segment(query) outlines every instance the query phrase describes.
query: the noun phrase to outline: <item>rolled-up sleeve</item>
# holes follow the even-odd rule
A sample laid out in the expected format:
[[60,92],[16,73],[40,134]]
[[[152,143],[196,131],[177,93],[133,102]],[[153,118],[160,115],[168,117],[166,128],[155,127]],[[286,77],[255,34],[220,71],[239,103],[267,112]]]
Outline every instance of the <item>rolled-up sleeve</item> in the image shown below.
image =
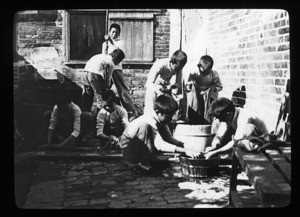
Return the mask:
[[162,67],[159,61],[155,62],[151,68],[149,73],[148,75],[146,87],[156,92],[160,90],[159,89],[163,86],[160,84],[155,83],[156,80],[159,75],[160,72]]
[[58,109],[56,104],[53,108],[53,110],[51,114],[50,125],[49,124],[49,129],[54,130],[55,130],[55,129],[57,122],[57,115]]
[[126,110],[121,107],[122,109],[120,111],[120,116],[122,120],[122,123],[124,127],[125,129],[129,124],[128,114]]
[[160,134],[158,132],[155,138],[154,143],[154,144],[157,150],[164,152],[169,152],[174,153],[176,149],[176,145],[174,145],[163,140]]
[[74,117],[73,132],[70,134],[73,135],[76,139],[79,136],[81,128],[81,114],[82,112],[78,109],[74,109],[73,113]]
[[102,110],[104,109],[101,109],[98,114],[97,117],[96,130],[97,128],[97,136],[98,136],[103,133],[105,121],[106,115],[104,111]]

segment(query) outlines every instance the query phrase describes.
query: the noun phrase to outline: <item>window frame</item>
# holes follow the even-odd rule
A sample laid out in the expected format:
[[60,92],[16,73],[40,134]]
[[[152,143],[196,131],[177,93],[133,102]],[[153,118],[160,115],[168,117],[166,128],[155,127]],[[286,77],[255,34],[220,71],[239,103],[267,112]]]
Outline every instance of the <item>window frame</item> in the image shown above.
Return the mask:
[[[152,47],[153,51],[152,60],[138,60],[140,61],[133,60],[129,60],[123,61],[123,65],[137,64],[148,65],[153,64],[154,60],[155,47],[154,42],[155,41],[154,34],[154,16],[156,13],[160,13],[162,9],[73,9],[67,10],[62,11],[63,19],[63,29],[62,33],[63,51],[62,50],[63,60],[65,65],[78,66],[82,66],[86,64],[87,60],[70,60],[70,13],[75,12],[84,12],[82,13],[91,12],[91,13],[98,12],[106,12],[106,24],[105,29],[108,30],[109,25],[116,20],[122,20],[127,19],[131,20],[138,19],[152,20],[152,25],[153,29],[152,30],[153,34],[152,39],[153,46]],[[136,16],[131,18],[129,17],[118,17],[117,13],[118,14],[127,14],[125,13],[131,14],[129,13],[140,14],[148,14],[143,17]]]
[[[85,65],[87,61],[88,60],[70,60],[70,13],[74,12],[76,13],[80,12],[84,13],[88,12],[93,13],[102,12],[106,12],[106,16],[107,18],[109,16],[107,14],[108,10],[106,9],[70,9],[72,10],[67,10],[63,11],[63,29],[62,33],[63,49],[63,54],[64,64],[67,65]],[[105,27],[106,30],[107,28],[108,23],[106,17]]]

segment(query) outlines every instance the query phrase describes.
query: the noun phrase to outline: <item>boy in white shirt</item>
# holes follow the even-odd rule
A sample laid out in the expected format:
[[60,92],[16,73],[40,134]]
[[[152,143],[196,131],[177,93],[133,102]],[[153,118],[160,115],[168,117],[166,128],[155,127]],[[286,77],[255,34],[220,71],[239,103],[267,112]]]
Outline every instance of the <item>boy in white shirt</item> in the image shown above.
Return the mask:
[[196,157],[201,154],[196,151],[184,148],[184,143],[175,139],[172,135],[168,126],[173,116],[178,109],[178,105],[174,99],[169,95],[159,95],[155,101],[152,114],[148,113],[141,116],[129,123],[128,127],[125,130],[121,138],[120,145],[123,151],[123,156],[128,162],[138,164],[137,170],[144,174],[151,174],[156,172],[153,162],[158,161],[157,155],[161,152],[168,152],[175,153],[173,152],[184,153],[191,157]]
[[251,141],[251,137],[258,137],[269,134],[264,122],[256,115],[252,112],[246,109],[242,108],[235,107],[232,101],[224,97],[222,97],[217,99],[212,102],[210,111],[211,115],[215,118],[212,126],[212,130],[215,135],[212,142],[211,147],[207,147],[205,157],[207,159],[220,154],[226,153],[232,150],[233,145],[238,145],[244,147],[248,150],[256,150],[260,147],[256,143]]
[[101,100],[102,102],[102,92],[106,90],[111,88],[112,83],[111,82],[113,70],[115,66],[122,61],[125,57],[124,53],[121,49],[116,49],[108,55],[103,54],[99,54],[95,55],[88,60],[85,66],[84,70],[86,74],[83,79],[84,83],[84,92],[82,98],[82,105],[83,111],[91,111],[91,107],[93,103],[94,97],[94,93],[97,100],[97,108],[99,111],[102,107]]
[[[134,116],[137,117],[137,112],[135,106],[128,88],[126,82],[125,84],[124,76],[122,70],[122,62],[121,62],[115,66],[112,75],[113,81],[117,90],[122,106],[126,109],[130,116]],[[123,40],[119,38],[121,32],[121,28],[119,24],[114,23],[110,25],[110,26],[108,35],[105,35],[105,42],[103,42],[102,47],[102,54],[108,54],[112,52],[112,51],[116,49],[120,49],[125,52],[125,48]]]
[[99,138],[101,147],[105,147],[107,145],[112,148],[118,143],[121,136],[123,132],[129,124],[127,111],[124,108],[117,104],[117,99],[114,92],[112,90],[108,90],[103,93],[102,97],[103,101],[103,108],[98,112],[97,119],[97,126],[96,124],[97,132],[97,137]]
[[[182,92],[182,70],[185,65],[187,61],[187,57],[186,53],[180,50],[176,50],[170,58],[166,58],[160,59],[155,62],[151,68],[147,78],[146,87],[145,101],[144,114],[148,112],[152,113],[153,107],[155,101],[158,96],[165,93],[172,94],[176,96],[180,95]],[[174,78],[174,81],[170,80]]]

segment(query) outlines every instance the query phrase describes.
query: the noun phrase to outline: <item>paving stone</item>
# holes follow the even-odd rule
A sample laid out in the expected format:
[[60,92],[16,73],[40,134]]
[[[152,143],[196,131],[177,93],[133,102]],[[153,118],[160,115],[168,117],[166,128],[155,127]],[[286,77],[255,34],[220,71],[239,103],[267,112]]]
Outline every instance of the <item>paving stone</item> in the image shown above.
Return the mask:
[[48,202],[34,201],[29,201],[31,202],[26,202],[23,207],[23,208],[27,209],[25,208],[41,208],[58,207],[63,207],[63,203],[62,202],[52,201]]
[[111,202],[109,206],[109,208],[128,208],[128,203],[127,205],[126,201],[122,202]]
[[124,194],[122,191],[111,191],[107,193],[107,196],[111,198],[118,198]]
[[103,180],[101,184],[104,185],[117,185],[118,183],[116,181],[110,180]]
[[66,178],[65,181],[66,183],[73,182],[77,180],[77,177],[69,177],[71,178]]
[[78,176],[82,173],[79,172],[71,171],[67,171],[66,177],[71,177]]
[[83,185],[84,184],[84,180],[79,180],[77,179],[73,182],[69,182],[68,185],[69,186],[79,185]]
[[149,208],[149,204],[148,206],[147,202],[143,202],[139,201],[141,202],[136,202],[128,204],[128,208]]
[[100,180],[94,181],[92,181],[91,185],[94,186],[100,186],[102,184],[103,180],[101,178]]
[[167,179],[165,182],[165,183],[170,184],[170,183],[177,184],[180,182],[176,179]]
[[135,202],[147,202],[151,200],[150,197],[151,199],[151,195],[145,195],[141,194],[141,196],[137,198],[132,198],[132,201]]
[[161,201],[148,202],[147,205],[149,208],[162,208],[168,203],[164,200],[159,200]]
[[160,185],[165,182],[160,180],[154,179],[150,180],[147,180],[140,182],[142,185],[154,185],[158,184]]
[[[68,209],[79,208],[103,209],[108,208],[190,208],[203,206],[222,207],[228,202],[229,177],[210,178],[203,180],[180,177],[174,177],[174,173],[166,177],[140,176],[132,173],[132,168],[124,160],[110,158],[109,160],[83,162],[69,161],[58,161],[40,162],[29,193],[26,199],[26,203],[28,207],[36,207],[41,208],[50,207],[54,209],[63,207]],[[172,165],[173,169],[178,170],[181,174],[180,167]],[[210,196],[203,191],[203,188],[209,189]]]
[[189,202],[184,202],[184,205],[188,208],[193,208],[200,202],[190,200]]
[[79,206],[86,205],[88,204],[88,200],[75,200],[71,201],[64,201],[64,204],[63,202],[64,207],[75,206]]
[[90,205],[101,204],[109,204],[110,202],[111,201],[107,198],[99,198],[97,199],[91,199],[89,203]]
[[87,180],[89,182],[91,179],[91,177],[86,175],[84,175],[79,178],[78,179],[86,182]]
[[141,192],[145,194],[154,194],[159,192],[162,190],[155,188],[152,188],[148,189],[142,189]]
[[139,184],[141,185],[138,185],[134,186],[134,189],[143,189],[154,188],[154,185],[149,185],[151,184],[145,185]]
[[170,203],[180,203],[189,202],[190,199],[179,196],[175,197],[165,197],[165,199],[168,203],[172,204]]
[[137,198],[141,197],[142,193],[140,192],[138,193],[131,193],[127,194],[125,193],[117,198],[121,199],[130,199]]
[[65,198],[66,196],[69,197],[79,197],[83,195],[83,193],[81,192],[76,192],[78,191],[74,192],[65,192]]
[[131,186],[134,185],[139,185],[141,183],[137,181],[128,181],[130,182],[126,182],[126,184]]
[[95,198],[99,198],[104,197],[108,194],[109,190],[110,189],[97,189],[89,191],[86,193],[86,194],[91,196]]
[[39,182],[32,185],[32,187],[37,188],[42,188],[55,189],[59,188],[62,189],[63,187],[63,180],[46,180],[48,181]]
[[182,190],[178,188],[171,187],[167,187],[161,192],[164,194],[178,194],[182,192]]
[[124,191],[125,189],[129,189],[128,186],[125,186],[121,183],[115,186],[110,187],[113,189],[111,190],[118,191]]
[[63,208],[62,204],[42,204],[35,203],[31,204],[27,204],[22,208],[27,209],[61,209]]
[[187,208],[186,205],[187,204],[181,203],[173,203],[169,204],[165,204],[164,207],[165,208]]

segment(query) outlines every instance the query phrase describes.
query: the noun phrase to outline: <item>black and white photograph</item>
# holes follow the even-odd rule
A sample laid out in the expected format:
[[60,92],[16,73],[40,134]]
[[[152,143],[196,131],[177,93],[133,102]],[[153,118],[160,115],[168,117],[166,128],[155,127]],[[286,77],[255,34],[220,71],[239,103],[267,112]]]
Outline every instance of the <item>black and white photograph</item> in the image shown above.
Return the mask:
[[14,13],[13,26],[13,92],[14,144],[13,153],[14,201],[16,209],[131,209],[284,208],[290,207],[292,201],[291,170],[291,69],[290,35],[291,15],[286,8],[160,8],[124,8],[32,9],[18,10]]

